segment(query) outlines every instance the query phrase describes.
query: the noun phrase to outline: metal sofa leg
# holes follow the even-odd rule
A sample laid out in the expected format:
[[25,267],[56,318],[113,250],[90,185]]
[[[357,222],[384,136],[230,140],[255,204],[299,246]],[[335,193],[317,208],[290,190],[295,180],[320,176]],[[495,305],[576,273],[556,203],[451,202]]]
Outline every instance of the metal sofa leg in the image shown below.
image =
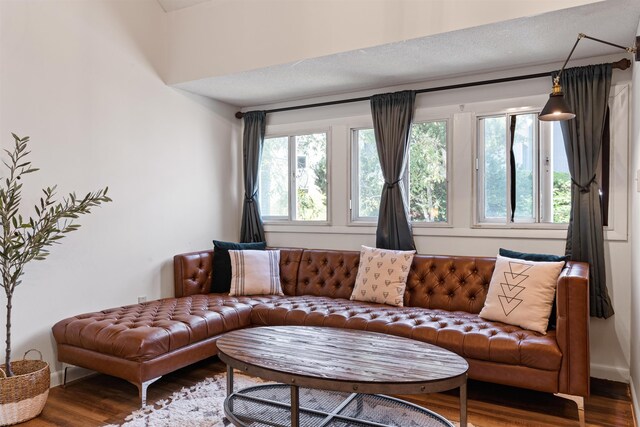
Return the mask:
[[585,427],[585,420],[584,401],[584,397],[581,396],[571,395],[560,393],[555,393],[555,396],[570,400],[576,403],[578,411],[578,415],[580,424],[580,427]]
[[160,376],[155,378],[154,378],[144,382],[138,384],[134,383],[138,389],[139,391],[139,396],[141,404],[141,408],[142,407],[146,405],[147,395],[147,389],[150,385],[162,377]]
[[64,389],[66,388],[67,378],[67,373],[69,366],[63,363],[64,368],[63,379],[62,388]]

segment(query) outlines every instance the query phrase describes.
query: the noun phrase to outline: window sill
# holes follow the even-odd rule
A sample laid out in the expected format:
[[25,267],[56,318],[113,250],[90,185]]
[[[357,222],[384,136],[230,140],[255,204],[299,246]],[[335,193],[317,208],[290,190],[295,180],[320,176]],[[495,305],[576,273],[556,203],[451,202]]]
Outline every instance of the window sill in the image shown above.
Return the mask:
[[[410,226],[414,229],[425,228],[450,228],[453,226],[448,222],[412,222]],[[349,227],[377,227],[377,221],[363,221],[353,220],[346,225]]]
[[288,221],[282,220],[284,221],[262,221],[265,228],[272,226],[281,227],[308,227],[312,226],[317,227],[327,227],[331,226],[331,222],[327,221]]
[[[413,236],[418,237],[441,236],[456,238],[490,238],[523,239],[565,240],[567,233],[566,229],[518,228],[477,227],[467,228],[449,226],[445,227],[413,227]],[[349,235],[376,235],[376,224],[365,225],[361,223],[357,226],[349,225],[331,226],[327,224],[321,225],[315,224],[267,223],[264,231],[268,233],[301,234]],[[613,230],[605,230],[605,241],[627,241],[627,235]]]
[[500,223],[479,223],[471,226],[472,229],[491,229],[514,230],[561,230],[566,231],[568,228],[568,224],[536,223],[512,223],[508,224]]

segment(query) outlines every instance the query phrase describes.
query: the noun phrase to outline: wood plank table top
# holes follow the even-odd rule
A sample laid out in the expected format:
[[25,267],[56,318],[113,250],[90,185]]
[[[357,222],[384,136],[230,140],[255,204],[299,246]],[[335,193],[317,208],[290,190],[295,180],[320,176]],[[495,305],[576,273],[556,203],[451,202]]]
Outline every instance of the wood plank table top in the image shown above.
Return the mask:
[[245,329],[229,332],[217,341],[220,358],[229,366],[259,377],[287,384],[338,391],[355,391],[363,393],[377,393],[406,394],[435,392],[455,388],[466,382],[468,364],[463,358],[454,353],[436,346],[410,339],[380,333],[336,328],[297,326],[275,326]]

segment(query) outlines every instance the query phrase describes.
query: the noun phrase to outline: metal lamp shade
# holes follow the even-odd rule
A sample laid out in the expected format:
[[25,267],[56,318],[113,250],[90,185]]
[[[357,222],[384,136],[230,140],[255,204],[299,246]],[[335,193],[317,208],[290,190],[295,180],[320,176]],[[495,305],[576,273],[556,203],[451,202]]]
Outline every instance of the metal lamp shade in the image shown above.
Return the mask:
[[566,121],[574,118],[575,114],[571,110],[564,99],[563,92],[552,93],[548,101],[538,117],[539,121]]

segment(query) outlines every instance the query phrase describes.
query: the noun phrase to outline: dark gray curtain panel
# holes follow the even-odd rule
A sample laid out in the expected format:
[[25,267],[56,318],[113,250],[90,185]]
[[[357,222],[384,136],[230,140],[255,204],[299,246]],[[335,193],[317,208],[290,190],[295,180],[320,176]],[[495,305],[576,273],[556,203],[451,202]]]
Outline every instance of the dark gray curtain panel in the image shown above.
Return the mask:
[[258,186],[258,179],[259,167],[264,140],[266,124],[266,114],[262,111],[244,113],[243,154],[243,167],[245,191],[241,227],[241,234],[240,241],[244,243],[257,242],[261,242],[265,241],[264,227],[260,216],[260,212],[257,198]]
[[371,98],[371,107],[377,150],[385,183],[382,191],[375,245],[379,248],[401,250],[415,250],[407,206],[405,204],[405,190],[402,180],[407,164],[409,148],[409,138],[414,109],[415,97],[415,91],[405,91],[393,93],[376,95]]
[[600,187],[596,178],[596,172],[602,145],[611,81],[612,69],[611,64],[603,64],[567,69],[562,73],[561,82],[567,103],[576,115],[575,119],[561,122],[572,183],[572,204],[566,246],[566,253],[571,260],[588,262],[590,266],[590,316],[609,318],[614,312],[607,290],[605,269],[603,227],[601,206]]

